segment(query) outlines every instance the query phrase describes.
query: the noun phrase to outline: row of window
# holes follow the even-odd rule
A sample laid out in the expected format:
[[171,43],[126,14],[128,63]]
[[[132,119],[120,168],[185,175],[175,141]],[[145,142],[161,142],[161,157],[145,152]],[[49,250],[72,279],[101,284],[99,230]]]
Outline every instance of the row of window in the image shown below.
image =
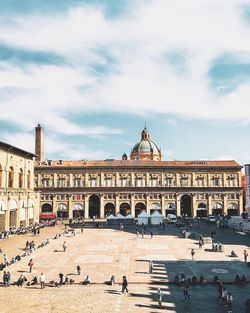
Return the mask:
[[[28,175],[24,175],[23,170],[20,168],[19,172],[17,173],[14,172],[14,168],[12,167],[11,166],[9,172],[6,172],[7,178],[7,188],[24,188],[27,186],[28,189],[32,188],[31,187],[31,174],[29,170],[27,174]],[[5,185],[3,181],[3,171],[0,165],[0,187],[4,187]],[[19,175],[18,176],[17,184],[15,186],[15,175]]]
[[[179,187],[192,187],[192,180],[187,178],[181,178],[179,182]],[[57,181],[56,187],[61,188],[70,187],[70,184],[68,180],[60,178]],[[212,178],[210,186],[213,187],[222,187],[223,185],[222,179],[216,178]],[[119,181],[117,187],[130,187],[132,182],[128,179],[124,178]],[[99,179],[90,179],[87,185],[89,187],[100,187],[101,185]],[[149,182],[149,187],[161,187],[162,185],[160,180],[155,179],[151,179]],[[175,187],[177,182],[173,179],[166,179],[163,185],[165,187]],[[138,178],[140,179],[135,179],[135,187],[143,187],[147,186],[145,179]],[[103,187],[116,187],[115,180],[109,179],[105,179],[104,182]],[[236,179],[227,179],[226,187],[237,187],[238,183]],[[84,187],[84,182],[79,178],[73,180],[73,187]],[[45,188],[52,187],[53,185],[51,180],[47,179],[42,179],[42,187]],[[203,179],[197,179],[195,186],[200,187],[206,187],[208,182]]]

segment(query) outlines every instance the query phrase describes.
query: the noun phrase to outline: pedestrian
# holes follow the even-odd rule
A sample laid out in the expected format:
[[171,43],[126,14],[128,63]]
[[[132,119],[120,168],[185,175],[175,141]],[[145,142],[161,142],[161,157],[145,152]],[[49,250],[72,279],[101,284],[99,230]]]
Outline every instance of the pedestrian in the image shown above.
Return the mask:
[[153,231],[152,230],[150,231],[151,239],[153,238]]
[[6,254],[3,255],[4,259],[4,263],[7,268],[8,266],[8,258]]
[[227,297],[228,295],[227,291],[225,287],[223,287],[221,299],[221,303],[226,305],[227,301]]
[[62,286],[63,284],[63,280],[64,276],[62,272],[60,273],[59,274],[59,285]]
[[124,275],[123,277],[122,288],[122,292],[123,294],[125,290],[128,294],[128,287],[127,289],[128,285],[127,277]]
[[192,223],[190,223],[190,224],[190,228],[192,231],[193,227]]
[[11,275],[9,271],[8,270],[6,278],[7,280],[7,286],[10,286],[11,280]]
[[199,240],[199,249],[202,249],[202,242],[203,241]]
[[194,249],[191,249],[191,255],[193,261],[194,259],[195,252]]
[[3,276],[3,285],[6,286],[7,282],[7,275],[6,271],[4,271]]
[[157,296],[159,307],[163,306],[162,305],[163,292],[162,291],[159,287],[157,291]]
[[29,263],[28,263],[30,274],[32,272],[33,264],[33,259],[30,259]]
[[144,230],[142,228],[141,237],[142,238],[144,238]]
[[153,272],[153,263],[151,259],[149,262],[149,274],[152,274]]
[[233,298],[230,292],[228,292],[227,299],[227,309],[228,313],[232,313],[232,306]]
[[83,227],[81,227],[81,232],[83,235]]
[[77,272],[79,276],[81,273],[81,269],[80,265],[77,265]]
[[45,275],[42,273],[41,272],[40,279],[40,283],[41,289],[45,288]]
[[244,250],[243,254],[244,256],[244,260],[246,264],[247,262],[248,254],[246,250]]
[[64,240],[63,247],[63,251],[66,252],[67,248],[66,240],[65,242]]
[[139,231],[137,229],[136,233],[138,239],[139,236]]
[[184,298],[185,302],[188,300],[190,300],[190,295],[188,289],[188,288],[186,285],[183,290]]

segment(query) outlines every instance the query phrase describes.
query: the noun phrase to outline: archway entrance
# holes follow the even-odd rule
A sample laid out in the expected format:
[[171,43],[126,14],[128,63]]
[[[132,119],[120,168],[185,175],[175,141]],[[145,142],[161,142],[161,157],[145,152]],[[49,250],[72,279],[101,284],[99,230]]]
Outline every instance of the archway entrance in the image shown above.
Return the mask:
[[144,203],[137,203],[135,206],[135,218],[139,217],[138,216],[142,211],[146,211],[146,207]]
[[99,196],[98,196],[94,194],[89,197],[89,218],[93,218],[94,216],[98,218],[100,217],[100,200]]
[[166,218],[168,214],[172,214],[176,215],[176,207],[175,203],[168,203],[166,206],[165,214]]
[[207,207],[206,203],[199,203],[198,206],[197,213],[197,217],[198,217],[202,218],[207,217]]
[[58,218],[67,219],[69,216],[68,212],[68,208],[67,205],[62,203],[63,204],[59,204],[57,210],[57,216]]
[[239,215],[238,204],[236,203],[230,203],[228,207],[227,214],[231,216],[237,216]]
[[131,209],[130,204],[126,203],[122,203],[120,206],[120,214],[124,216],[128,215],[131,211]]
[[41,212],[44,213],[53,212],[53,208],[51,204],[47,203],[44,203],[41,208]]
[[214,203],[212,209],[212,214],[217,216],[221,216],[223,213],[223,208],[221,203]]
[[82,204],[80,203],[75,203],[73,207],[73,218],[76,219],[83,219],[84,217],[84,209]]
[[106,203],[104,207],[104,216],[106,217],[112,214],[113,215],[115,215],[115,206],[114,204],[109,202],[110,203]]
[[192,215],[192,199],[190,195],[184,195],[182,196],[180,201],[182,202],[180,203],[181,209],[181,215],[183,215],[187,217],[191,217]]

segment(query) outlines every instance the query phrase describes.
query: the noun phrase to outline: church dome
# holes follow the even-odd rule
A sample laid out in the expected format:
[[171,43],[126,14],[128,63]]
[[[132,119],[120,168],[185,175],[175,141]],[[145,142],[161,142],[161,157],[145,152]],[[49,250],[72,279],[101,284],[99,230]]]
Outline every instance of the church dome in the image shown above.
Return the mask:
[[157,146],[150,138],[150,134],[147,128],[145,127],[142,132],[141,135],[141,141],[136,144],[133,148],[131,152],[130,158],[133,160],[135,159],[144,160],[161,160],[162,156],[161,151]]

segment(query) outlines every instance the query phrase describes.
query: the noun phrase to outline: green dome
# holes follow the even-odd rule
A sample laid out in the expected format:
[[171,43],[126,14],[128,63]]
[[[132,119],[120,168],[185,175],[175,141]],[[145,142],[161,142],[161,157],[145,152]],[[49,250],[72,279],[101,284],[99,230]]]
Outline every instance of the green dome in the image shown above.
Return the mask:
[[132,153],[158,153],[159,151],[159,150],[155,143],[149,139],[147,140],[142,140],[138,143],[136,144],[132,150]]

